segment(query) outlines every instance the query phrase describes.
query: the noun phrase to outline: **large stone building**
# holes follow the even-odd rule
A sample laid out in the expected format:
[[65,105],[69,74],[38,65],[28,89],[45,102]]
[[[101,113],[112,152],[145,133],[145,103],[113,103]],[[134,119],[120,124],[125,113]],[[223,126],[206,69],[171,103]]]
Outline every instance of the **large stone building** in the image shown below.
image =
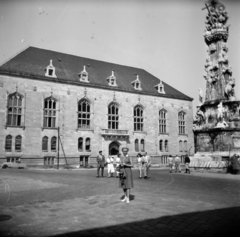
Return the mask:
[[0,162],[19,160],[27,164],[36,164],[40,165],[57,164],[59,156],[60,164],[65,162],[65,156],[68,164],[79,164],[86,165],[94,161],[100,149],[106,155],[114,155],[124,147],[128,147],[130,154],[134,157],[138,152],[147,151],[156,163],[165,163],[167,154],[183,156],[189,152],[194,153],[192,125],[193,118],[192,99],[142,69],[75,56],[34,47],[29,47],[0,66]]

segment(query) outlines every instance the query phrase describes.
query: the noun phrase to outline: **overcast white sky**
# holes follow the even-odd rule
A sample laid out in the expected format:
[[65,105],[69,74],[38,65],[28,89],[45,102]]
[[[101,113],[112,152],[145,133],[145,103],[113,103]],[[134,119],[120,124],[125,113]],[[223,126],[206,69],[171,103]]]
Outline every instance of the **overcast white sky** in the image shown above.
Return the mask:
[[[206,0],[96,0],[19,0],[0,0],[0,64],[24,49],[29,45],[100,60],[125,65],[142,68],[194,99],[193,108],[198,104],[198,87],[202,88],[205,93],[205,81],[203,77],[205,59],[207,54],[203,36],[207,11],[203,10]],[[240,0],[223,0],[219,2],[224,4],[229,15],[230,33],[228,42],[229,52],[229,61],[233,71],[233,76],[236,80],[236,93],[239,100],[240,97]]]

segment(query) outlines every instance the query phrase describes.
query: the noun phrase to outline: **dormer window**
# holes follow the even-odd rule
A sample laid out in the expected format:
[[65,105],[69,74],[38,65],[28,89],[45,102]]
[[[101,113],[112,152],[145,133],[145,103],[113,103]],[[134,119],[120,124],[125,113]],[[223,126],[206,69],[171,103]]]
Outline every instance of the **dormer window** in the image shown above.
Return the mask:
[[114,70],[112,70],[112,72],[111,77],[110,75],[107,79],[108,83],[108,85],[113,86],[117,86],[116,82],[116,78],[114,74]]
[[161,82],[154,87],[158,90],[158,93],[165,94],[164,87],[164,83],[163,85],[162,81],[159,81]]
[[88,72],[86,70],[86,66],[84,65],[83,71],[80,73],[78,75],[81,82],[88,82],[89,84],[88,76]]
[[58,78],[57,77],[55,72],[55,68],[52,64],[52,60],[50,60],[50,65],[47,66],[45,76],[50,77]]
[[134,87],[135,90],[142,90],[141,85],[141,81],[140,83],[139,76],[137,75],[135,76],[137,77],[136,80],[132,81],[131,83]]

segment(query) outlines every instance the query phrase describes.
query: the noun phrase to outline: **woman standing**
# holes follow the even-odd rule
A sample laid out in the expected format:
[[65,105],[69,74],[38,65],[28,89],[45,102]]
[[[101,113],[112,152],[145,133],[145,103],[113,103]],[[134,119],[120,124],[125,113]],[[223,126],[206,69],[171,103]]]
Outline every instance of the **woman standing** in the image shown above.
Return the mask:
[[132,160],[130,156],[128,156],[128,153],[129,149],[127,148],[122,148],[123,156],[122,160],[121,161],[121,165],[124,170],[124,175],[122,176],[120,176],[119,183],[119,187],[123,189],[124,195],[124,199],[120,200],[123,202],[130,203],[130,189],[134,187],[133,182],[132,169],[131,169],[133,166]]

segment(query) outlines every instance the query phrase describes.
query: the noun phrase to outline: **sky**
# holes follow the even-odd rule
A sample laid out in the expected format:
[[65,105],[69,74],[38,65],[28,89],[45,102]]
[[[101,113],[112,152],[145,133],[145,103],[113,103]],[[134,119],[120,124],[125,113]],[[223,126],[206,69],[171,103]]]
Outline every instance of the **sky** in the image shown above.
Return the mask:
[[[203,9],[207,0],[85,0],[0,0],[0,65],[29,46],[37,47],[118,64],[142,68],[178,90],[194,99],[193,104],[194,112],[199,101],[198,88],[202,89],[205,95],[206,82],[203,77],[205,60],[207,56],[207,48],[203,36],[207,11]],[[229,48],[228,54],[229,62],[232,67],[233,77],[236,81],[235,94],[240,101],[240,0],[220,0],[225,6],[229,16],[228,24],[230,24],[229,37],[227,44]]]

